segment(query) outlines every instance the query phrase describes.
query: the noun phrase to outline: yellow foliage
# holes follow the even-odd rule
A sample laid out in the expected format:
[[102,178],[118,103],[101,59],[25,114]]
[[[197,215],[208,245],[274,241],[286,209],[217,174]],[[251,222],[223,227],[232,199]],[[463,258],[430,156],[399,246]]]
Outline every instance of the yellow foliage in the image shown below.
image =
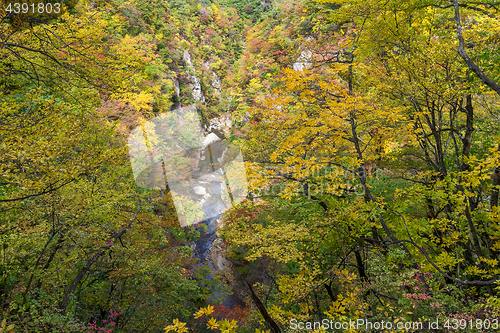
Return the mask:
[[186,327],[186,323],[181,322],[177,319],[174,319],[173,321],[173,325],[168,326],[164,329],[166,333],[172,331],[180,333],[184,333],[189,331],[188,330]]

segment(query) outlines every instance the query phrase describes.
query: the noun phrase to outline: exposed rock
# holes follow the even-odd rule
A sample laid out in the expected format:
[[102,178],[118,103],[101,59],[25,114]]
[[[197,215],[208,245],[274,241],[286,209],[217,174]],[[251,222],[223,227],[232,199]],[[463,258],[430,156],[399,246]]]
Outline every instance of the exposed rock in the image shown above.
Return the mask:
[[299,56],[295,61],[293,64],[293,69],[297,71],[301,71],[310,67],[311,66],[312,54],[311,50],[307,48],[307,43],[312,42],[314,38],[310,37],[306,37],[307,42],[300,47],[302,50]]
[[205,138],[202,145],[202,149],[205,149],[208,145],[218,141],[220,141],[220,139],[217,135],[213,133],[209,133]]
[[180,97],[180,86],[178,80],[174,79],[173,82],[174,87],[176,95],[178,96],[176,97]]
[[207,189],[201,186],[195,186],[193,189],[194,193],[198,195],[203,195],[203,196],[207,194],[206,190]]
[[217,237],[210,248],[208,258],[216,271],[222,271],[226,270],[228,274],[231,270],[231,263],[226,259],[224,255],[226,250],[222,248],[223,244],[223,240]]
[[215,90],[215,95],[218,97],[222,96],[221,95],[221,83],[219,78],[216,73],[212,73],[214,78],[212,80],[211,84],[212,86]]
[[300,55],[293,64],[293,69],[297,71],[302,71],[303,69],[307,69],[311,64],[310,60],[311,60],[312,53],[311,51],[306,49],[307,50],[302,51]]
[[207,129],[209,132],[214,131],[218,131],[222,132],[225,136],[229,136],[231,133],[231,128],[232,124],[231,115],[229,114],[224,114],[220,116],[221,117],[211,119],[209,125]]
[[193,73],[192,74],[188,73],[188,77],[191,83],[192,83],[193,97],[194,100],[204,102],[205,100],[201,87],[201,85],[200,81],[196,75],[195,73],[196,73],[191,61],[191,57],[188,51],[184,50],[183,58],[188,67],[189,71]]

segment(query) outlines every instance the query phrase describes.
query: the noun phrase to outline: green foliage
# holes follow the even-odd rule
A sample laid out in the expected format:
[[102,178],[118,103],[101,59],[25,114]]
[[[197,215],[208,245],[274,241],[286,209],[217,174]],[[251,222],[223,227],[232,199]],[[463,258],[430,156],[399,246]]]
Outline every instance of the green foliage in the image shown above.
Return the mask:
[[[69,2],[59,16],[6,15],[3,5],[0,11],[0,219],[2,314],[0,331],[79,332],[111,330],[118,332],[196,331],[253,332],[275,325],[287,328],[292,318],[302,321],[365,319],[396,322],[499,318],[498,280],[500,275],[500,212],[498,205],[500,151],[499,98],[487,89],[457,54],[458,42],[454,12],[448,3],[425,1],[355,1],[333,0],[282,1],[238,0],[204,1],[113,0],[97,2]],[[207,126],[214,116],[232,117],[233,127],[224,129],[230,141],[242,147],[249,179],[250,198],[224,214],[211,264],[199,263],[192,249],[208,229],[205,224],[180,228],[171,194],[137,188],[127,154],[127,136],[133,128],[175,106],[196,103]],[[497,8],[490,4],[464,1],[459,6],[467,53],[491,80],[499,82],[498,49],[500,27]],[[260,306],[229,318],[222,304],[232,292]],[[200,81],[205,101],[194,101],[192,74]],[[192,142],[192,133],[183,132],[184,142]],[[183,58],[189,53],[192,66]]]

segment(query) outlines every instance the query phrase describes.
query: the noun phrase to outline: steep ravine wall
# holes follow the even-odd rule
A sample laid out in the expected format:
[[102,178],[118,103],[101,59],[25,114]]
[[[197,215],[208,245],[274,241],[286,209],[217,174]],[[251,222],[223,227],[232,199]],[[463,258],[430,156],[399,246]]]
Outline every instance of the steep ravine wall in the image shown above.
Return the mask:
[[[216,233],[221,215],[219,214],[215,217],[201,222],[207,225],[207,231],[201,233],[200,238],[195,243],[190,246],[193,251],[201,263],[206,262],[212,269],[214,274],[220,272],[227,277],[226,282],[230,283],[232,280],[230,276],[234,269],[231,265],[230,261],[225,257],[225,252],[222,239],[218,238]],[[212,145],[212,152],[215,158],[224,156],[224,151],[217,151],[217,142],[221,141],[221,134],[228,136],[232,125],[230,114],[224,114],[217,118],[210,119],[208,124],[205,129],[207,134],[200,150],[200,159],[203,158],[201,153],[208,145]],[[185,49],[183,58],[188,70],[187,77],[192,88],[192,96],[194,101],[201,102],[205,102],[204,94],[202,90],[200,78],[197,77],[195,68],[191,60],[191,54]],[[221,186],[206,178],[199,182],[193,189],[194,194],[203,202],[208,202],[214,199],[208,192],[214,192],[213,187]],[[231,284],[233,293],[223,300],[223,305],[227,308],[233,308],[236,306],[243,306],[246,304],[241,300],[245,297],[236,293]],[[219,77],[213,72],[212,86],[214,87],[216,95],[220,96],[221,90],[221,83]],[[179,98],[181,93],[178,80],[174,80],[175,92]],[[216,209],[215,205],[207,205],[206,210]],[[180,103],[176,103],[173,108],[175,109],[181,107]],[[206,211],[207,215],[214,213]],[[215,289],[214,294],[219,293]],[[218,134],[213,133],[212,131],[218,132]]]

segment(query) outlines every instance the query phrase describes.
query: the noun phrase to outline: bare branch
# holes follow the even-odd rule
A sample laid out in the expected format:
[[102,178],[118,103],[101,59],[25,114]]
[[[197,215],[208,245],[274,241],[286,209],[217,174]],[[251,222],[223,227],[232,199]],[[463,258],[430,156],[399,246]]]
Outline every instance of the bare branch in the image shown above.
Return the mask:
[[462,32],[462,29],[460,17],[458,0],[453,0],[454,7],[455,11],[455,18],[457,30],[457,36],[459,41],[459,45],[458,52],[464,60],[471,71],[472,71],[480,78],[482,82],[488,86],[493,90],[500,96],[500,85],[495,82],[485,75],[481,69],[470,59],[465,50],[465,44]]

